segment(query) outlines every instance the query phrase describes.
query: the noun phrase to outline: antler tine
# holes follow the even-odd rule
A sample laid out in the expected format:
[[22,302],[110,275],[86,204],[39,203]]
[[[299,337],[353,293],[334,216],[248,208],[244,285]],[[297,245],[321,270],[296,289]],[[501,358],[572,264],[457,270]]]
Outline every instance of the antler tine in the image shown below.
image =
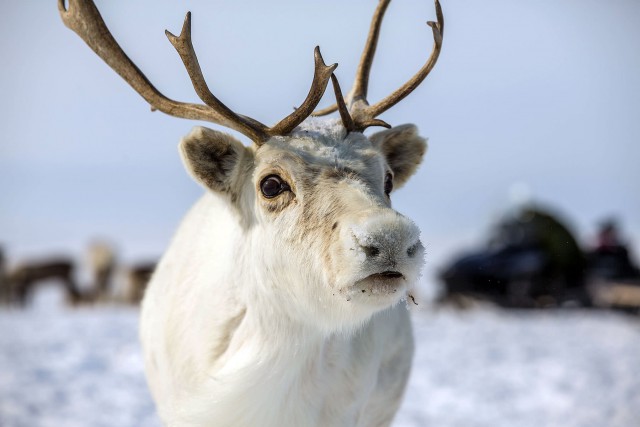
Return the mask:
[[191,13],[187,12],[180,35],[176,36],[167,30],[165,30],[165,34],[178,53],[189,75],[196,93],[203,102],[221,115],[227,122],[235,124],[234,128],[250,138],[259,145],[269,138],[268,128],[263,124],[255,120],[245,116],[238,115],[230,109],[214,96],[209,89],[204,77],[192,43],[191,32]]
[[329,80],[333,72],[336,68],[338,64],[326,65],[321,55],[319,47],[317,45],[314,50],[314,58],[315,64],[314,75],[310,91],[300,107],[296,109],[293,113],[283,119],[267,131],[272,135],[284,135],[290,132],[303,121],[312,114],[313,111],[320,101],[326,89]]
[[432,28],[434,43],[432,51],[428,59],[421,69],[408,81],[394,92],[382,100],[375,104],[364,108],[366,115],[372,118],[377,116],[396,104],[410,94],[427,76],[431,71],[435,65],[439,56],[441,49],[444,30],[444,20],[442,10],[439,1],[435,0],[437,22],[430,21],[426,23]]
[[166,30],[167,37],[179,54],[190,77],[196,93],[206,105],[179,102],[168,98],[155,88],[142,72],[125,53],[111,34],[92,0],[58,0],[58,9],[65,25],[79,35],[96,54],[101,58],[150,104],[153,110],[159,110],[172,116],[195,120],[204,120],[233,129],[247,136],[258,146],[263,145],[271,136],[288,134],[311,114],[323,95],[331,75],[338,64],[327,66],[324,62],[317,46],[314,52],[315,70],[312,85],[307,98],[298,109],[272,127],[268,127],[256,120],[233,112],[212,94],[203,76],[191,39],[191,14],[187,13],[180,35],[176,36]]
[[[350,103],[357,99],[362,99],[366,100],[370,71],[374,58],[380,31],[381,23],[387,8],[391,0],[380,0],[372,18],[368,35],[356,73],[355,80],[351,92],[347,95],[347,99]],[[328,107],[314,112],[312,116],[323,116],[334,112],[339,109],[338,102]]]
[[219,124],[239,130],[223,116],[206,106],[175,101],[166,97],[154,87],[141,71],[124,52],[109,31],[94,3],[89,0],[68,0],[68,7],[65,7],[65,0],[58,0],[58,8],[62,19],[65,25],[80,36],[91,49],[115,71],[155,109],[159,110],[169,115],[194,120],[203,120]]
[[342,122],[348,133],[357,130],[354,122],[349,112],[343,97],[339,83],[337,77],[332,73],[331,78],[332,82],[336,99],[336,108],[338,109]]
[[[387,110],[410,94],[426,77],[433,68],[440,54],[444,29],[444,20],[442,11],[439,1],[435,0],[437,22],[426,22],[432,29],[434,40],[434,44],[432,52],[424,66],[407,82],[391,94],[374,105],[369,105],[367,99],[368,86],[371,67],[374,59],[382,21],[390,0],[380,0],[373,16],[364,50],[359,63],[353,87],[346,98],[350,108],[350,115],[358,131],[362,131],[370,126],[379,126],[390,127],[390,125],[375,117]],[[313,113],[314,117],[329,114],[339,109],[339,99],[337,103]]]
[[357,69],[355,81],[349,96],[351,102],[362,100],[366,101],[368,91],[368,87],[370,72],[378,42],[382,20],[389,4],[391,0],[380,0],[379,4],[374,12],[371,23],[366,43]]

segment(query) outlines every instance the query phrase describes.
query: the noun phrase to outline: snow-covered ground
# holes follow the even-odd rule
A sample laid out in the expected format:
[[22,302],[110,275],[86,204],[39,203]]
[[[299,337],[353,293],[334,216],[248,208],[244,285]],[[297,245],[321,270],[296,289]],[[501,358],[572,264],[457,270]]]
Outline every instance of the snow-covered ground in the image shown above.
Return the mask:
[[[448,309],[425,309],[414,316],[417,347],[414,368],[404,404],[394,425],[400,427],[436,426],[539,427],[640,427],[640,319],[607,312],[589,311],[501,311],[484,307],[461,312]],[[135,308],[95,307],[78,309],[33,309],[25,311],[0,311],[0,427],[115,427],[160,427],[145,383],[137,337],[138,312]]]

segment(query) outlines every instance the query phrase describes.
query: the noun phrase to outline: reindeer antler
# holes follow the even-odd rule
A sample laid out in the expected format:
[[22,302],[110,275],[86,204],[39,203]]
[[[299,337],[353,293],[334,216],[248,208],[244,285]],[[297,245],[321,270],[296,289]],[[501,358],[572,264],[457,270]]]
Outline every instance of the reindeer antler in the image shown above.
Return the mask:
[[[399,102],[412,92],[426,77],[433,68],[440,54],[444,29],[444,19],[439,1],[435,0],[435,5],[437,22],[426,22],[432,29],[434,40],[434,46],[428,59],[421,69],[406,83],[385,98],[373,105],[369,105],[367,99],[369,76],[374,57],[383,17],[390,0],[380,0],[373,16],[367,40],[360,61],[353,86],[347,97],[349,111],[356,130],[361,131],[370,126],[379,126],[390,127],[388,123],[375,118]],[[339,109],[340,98],[335,105],[313,112],[314,116],[326,115]],[[345,122],[345,127],[350,127]],[[342,118],[345,114],[341,112]]]
[[96,54],[101,58],[115,71],[154,108],[169,115],[188,119],[209,121],[235,130],[247,136],[259,146],[272,136],[288,134],[311,114],[323,95],[329,80],[337,64],[327,66],[323,60],[318,47],[314,50],[315,68],[313,81],[308,95],[300,107],[272,127],[268,127],[252,118],[234,113],[211,93],[205,81],[191,41],[191,14],[187,13],[180,36],[175,36],[167,31],[167,37],[178,52],[192,81],[196,93],[206,105],[179,102],[168,98],[155,88],[142,72],[125,53],[113,37],[92,0],[68,0],[68,7],[65,7],[65,0],[58,0],[58,7],[64,24],[79,35]]

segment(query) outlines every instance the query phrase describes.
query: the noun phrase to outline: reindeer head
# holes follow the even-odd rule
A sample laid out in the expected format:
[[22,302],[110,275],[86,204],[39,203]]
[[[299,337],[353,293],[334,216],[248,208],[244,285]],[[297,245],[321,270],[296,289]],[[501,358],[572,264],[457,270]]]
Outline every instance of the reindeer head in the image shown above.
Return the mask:
[[[430,22],[435,42],[432,54],[415,76],[396,91],[376,104],[369,105],[366,98],[369,74],[375,51],[382,18],[390,0],[379,0],[352,90],[344,100],[334,71],[338,64],[325,65],[317,46],[314,53],[315,71],[310,93],[299,108],[272,127],[232,111],[209,92],[191,42],[191,19],[188,13],[180,36],[166,33],[182,59],[198,95],[205,105],[190,104],[174,101],[161,94],[123,52],[107,29],[97,9],[90,0],[69,0],[68,8],[59,0],[59,7],[65,24],[79,34],[83,40],[155,108],[173,116],[210,121],[239,131],[255,143],[249,148],[228,134],[201,127],[195,128],[180,144],[181,155],[190,174],[208,190],[226,199],[246,234],[245,249],[259,292],[279,298],[290,315],[303,321],[307,318],[322,319],[327,329],[358,324],[374,313],[401,300],[418,277],[423,261],[423,248],[415,224],[391,208],[391,191],[403,185],[415,171],[426,150],[426,143],[413,125],[391,126],[376,117],[400,101],[421,83],[434,66],[440,51],[444,24],[440,4],[436,1],[437,22]],[[327,86],[331,78],[336,98],[336,105],[313,113]],[[362,133],[370,125],[390,128],[367,137]],[[328,114],[337,110],[341,120],[331,120],[308,117]]]

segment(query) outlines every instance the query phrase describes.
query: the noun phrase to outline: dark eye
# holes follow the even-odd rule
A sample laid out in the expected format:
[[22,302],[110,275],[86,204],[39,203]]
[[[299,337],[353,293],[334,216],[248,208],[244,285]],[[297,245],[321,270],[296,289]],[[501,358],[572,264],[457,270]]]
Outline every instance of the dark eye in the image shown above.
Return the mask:
[[391,192],[393,189],[393,178],[391,174],[389,173],[387,173],[385,177],[384,188],[385,194],[388,196]]
[[289,185],[277,175],[270,175],[265,178],[261,181],[260,187],[262,194],[267,198],[272,198],[277,196],[283,192],[290,189]]

